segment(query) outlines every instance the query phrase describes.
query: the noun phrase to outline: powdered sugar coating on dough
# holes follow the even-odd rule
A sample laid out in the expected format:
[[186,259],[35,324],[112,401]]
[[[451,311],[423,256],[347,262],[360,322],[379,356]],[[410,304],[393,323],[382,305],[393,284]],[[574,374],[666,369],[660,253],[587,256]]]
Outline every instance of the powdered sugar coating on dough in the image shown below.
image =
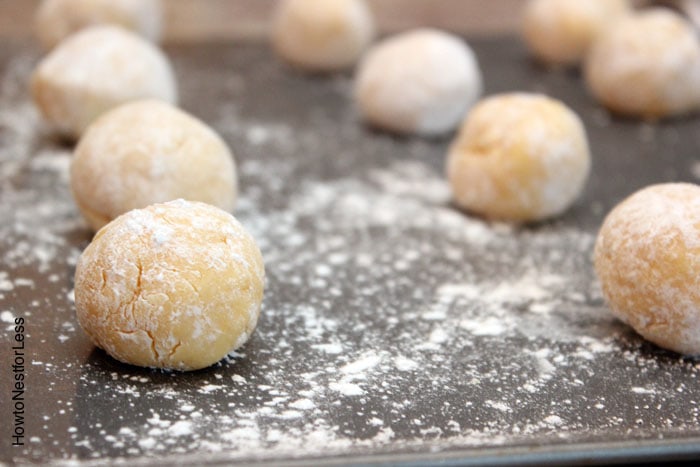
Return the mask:
[[663,184],[651,186],[634,194],[618,205],[607,217],[599,233],[595,249],[595,267],[608,304],[616,316],[633,327],[642,336],[660,346],[683,354],[700,355],[700,233],[700,186],[689,184]]
[[152,41],[157,41],[161,34],[163,19],[163,8],[161,0],[44,0],[40,5],[36,13],[35,28],[37,36],[44,47],[48,49],[52,48],[70,35],[86,27],[102,24],[113,24],[137,33],[143,37]]
[[624,0],[530,0],[525,8],[523,22],[523,36],[530,49],[538,58],[546,63],[556,65],[574,65],[579,63],[584,57],[591,45],[603,32],[631,10],[630,1]]
[[207,367],[245,343],[257,324],[263,292],[264,268],[261,255],[253,239],[230,214],[206,204],[178,200],[127,213],[100,230],[77,262],[75,289],[76,310],[80,324],[96,345],[120,361],[142,366],[189,370]]
[[95,230],[124,212],[179,198],[209,203],[230,212],[234,208],[237,195],[237,174],[233,156],[222,138],[201,121],[178,109],[157,100],[144,100],[126,104],[105,114],[90,127],[78,144],[71,165],[71,186],[74,197],[83,214]]
[[178,100],[174,75],[167,58],[159,49],[137,35],[115,26],[94,26],[75,34],[64,41],[40,62],[33,75],[31,84],[34,101],[47,121],[60,132],[73,137],[79,136],[98,116],[123,103],[137,99],[152,98],[174,104]]
[[334,71],[352,67],[359,59],[374,38],[375,30],[372,14],[365,0],[325,0],[321,2],[317,0],[285,0],[278,3],[272,26],[272,45],[279,56],[290,63],[301,68],[316,71]]
[[483,85],[480,71],[475,54],[463,40],[445,32],[429,29],[422,29],[401,34],[388,39],[371,49],[361,63],[355,82],[355,96],[359,109],[367,121],[382,128],[401,133],[415,133],[423,135],[434,135],[453,130],[467,111],[481,95]]
[[590,157],[585,129],[578,116],[559,101],[540,95],[520,93],[492,96],[479,103],[468,116],[458,137],[449,151],[447,169],[455,201],[462,207],[488,217],[519,221],[539,220],[560,214],[579,196],[586,182],[590,168]]
[[613,28],[608,29],[593,46],[586,61],[585,76],[587,84],[594,96],[606,106],[617,112],[633,116],[652,118],[667,117],[700,110],[700,42],[694,29],[684,18],[667,9],[651,9],[628,17],[622,20]]

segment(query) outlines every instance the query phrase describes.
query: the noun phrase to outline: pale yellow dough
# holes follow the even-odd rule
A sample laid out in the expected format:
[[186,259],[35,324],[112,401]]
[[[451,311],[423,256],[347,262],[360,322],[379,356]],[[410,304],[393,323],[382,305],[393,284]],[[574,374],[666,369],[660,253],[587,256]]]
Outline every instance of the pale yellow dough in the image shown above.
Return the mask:
[[662,184],[648,187],[637,192],[622,202],[609,213],[599,233],[595,248],[595,269],[607,302],[615,316],[627,323],[643,337],[661,347],[689,355],[700,355],[700,186],[688,184]]
[[523,36],[531,52],[543,62],[553,65],[576,65],[581,62],[594,40],[624,16],[631,12],[630,2],[626,0],[531,0],[527,3],[523,19]]
[[68,36],[86,27],[97,25],[108,24],[122,27],[138,34],[151,41],[157,41],[160,37],[163,20],[162,4],[160,0],[43,0],[36,12],[35,28],[38,39],[46,49],[51,49]]
[[233,211],[237,194],[237,178],[234,158],[224,141],[211,129],[199,120],[168,104],[153,99],[129,103],[108,112],[91,125],[76,147],[70,169],[70,183],[76,204],[95,231],[119,215],[132,209],[143,208],[151,204],[181,198],[209,203],[228,211]]
[[358,60],[373,39],[375,32],[372,14],[364,0],[282,0],[277,4],[272,29],[272,44],[278,55],[286,61],[302,69],[325,72],[341,70],[352,67]]
[[450,148],[447,163],[448,177],[456,204],[464,209],[486,217],[519,222],[543,220],[563,213],[578,197],[583,189],[590,170],[590,156],[585,129],[578,116],[561,102],[541,95],[520,93],[492,96],[477,104],[467,117],[457,138]]
[[615,112],[630,116],[651,119],[676,116],[700,110],[700,41],[695,30],[685,19],[669,9],[649,9],[627,17],[600,37],[594,44],[585,64],[585,80],[592,94],[603,104]]
[[355,81],[355,99],[359,110],[365,120],[376,126],[393,132],[429,136],[443,134],[456,128],[466,112],[480,96],[482,91],[482,81],[481,72],[475,55],[469,46],[460,38],[448,33],[431,29],[420,29],[403,33],[389,38],[374,46],[363,59],[358,69]]
[[264,268],[262,256],[254,240],[233,216],[210,205],[178,200],[133,211],[119,217],[99,231],[78,261],[75,277],[75,302],[78,321],[93,342],[117,360],[138,366],[180,370],[194,370],[208,367],[245,343],[255,328],[260,313],[264,284]]
[[128,101],[145,98],[152,98],[175,104],[177,100],[175,79],[169,61],[159,49],[136,34],[114,26],[95,26],[83,30],[65,40],[40,62],[32,76],[31,89],[34,101],[48,123],[57,131],[75,139],[101,114]]

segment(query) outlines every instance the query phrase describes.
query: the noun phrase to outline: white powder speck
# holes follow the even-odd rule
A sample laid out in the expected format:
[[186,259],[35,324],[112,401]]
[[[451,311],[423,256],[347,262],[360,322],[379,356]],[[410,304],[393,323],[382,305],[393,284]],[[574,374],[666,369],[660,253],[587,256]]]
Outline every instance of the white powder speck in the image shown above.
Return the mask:
[[171,425],[168,429],[168,433],[172,436],[186,436],[192,434],[192,422],[184,420],[180,420]]
[[35,283],[34,280],[25,278],[16,278],[15,277],[14,282],[15,287],[34,287]]
[[322,264],[317,264],[314,269],[316,274],[320,276],[327,277],[331,276],[332,274],[332,270],[328,265]]
[[410,359],[403,356],[398,356],[394,358],[394,364],[397,370],[404,372],[412,371],[419,367],[418,363]]
[[545,423],[552,426],[560,426],[564,424],[564,420],[560,417],[556,415],[549,415],[551,416],[547,416],[544,420]]
[[428,340],[434,344],[442,344],[448,341],[449,337],[445,330],[441,328],[436,328],[431,332]]
[[346,396],[359,396],[364,394],[364,390],[358,385],[353,383],[345,382],[335,382],[329,384],[329,388],[334,391],[338,392]]
[[236,374],[235,374],[231,377],[234,382],[238,384],[246,384],[247,382],[247,381],[243,376]]
[[428,321],[442,321],[446,319],[447,317],[445,310],[431,310],[433,311],[426,312],[421,315],[421,319]]
[[322,352],[333,355],[339,354],[343,352],[343,346],[339,343],[330,343],[328,344],[320,344],[312,345],[312,349],[313,348]]
[[2,322],[15,324],[14,323],[15,319],[15,317],[11,311],[5,310],[0,313],[0,319]]
[[503,402],[487,400],[485,403],[488,406],[502,412],[512,412],[512,408],[510,406]]
[[295,410],[285,410],[279,414],[277,418],[288,420],[300,418],[303,416],[303,413]]
[[155,439],[151,437],[146,437],[148,438],[143,438],[139,439],[138,444],[140,448],[147,450],[151,449],[156,445],[156,441]]
[[374,417],[373,417],[368,421],[371,426],[380,426],[384,425],[383,419],[382,421],[381,419]]
[[64,183],[67,183],[69,179],[69,169],[72,158],[72,154],[61,151],[52,151],[44,151],[32,159],[30,163],[30,167],[32,170],[43,171],[48,171],[55,172]]
[[460,322],[460,327],[468,331],[473,335],[478,336],[497,336],[503,334],[507,329],[504,324],[502,319],[499,319],[495,317],[488,317],[478,320],[464,320]]
[[253,126],[248,129],[247,136],[248,140],[250,144],[256,146],[261,145],[265,143],[270,139],[270,135],[268,129],[263,126]]
[[550,313],[554,310],[555,304],[553,303],[532,303],[529,307],[529,311],[536,314],[546,314]]
[[208,394],[215,391],[222,389],[222,385],[215,385],[210,384],[202,386],[197,391],[203,394]]
[[4,273],[0,272],[0,291],[5,292],[11,291],[14,290],[14,285],[12,281],[3,276]]
[[295,409],[304,410],[310,410],[316,407],[312,400],[306,399],[299,399],[299,400],[292,402],[289,406]]
[[377,355],[373,353],[367,353],[360,358],[354,362],[347,364],[340,368],[340,372],[347,374],[354,374],[361,373],[373,368],[379,364],[381,360],[381,356]]
[[167,420],[163,420],[161,419],[159,414],[155,413],[154,413],[152,417],[147,420],[148,424],[154,425],[161,428],[166,428],[171,425],[171,422]]
[[630,391],[636,394],[656,394],[656,390],[640,387],[632,387]]

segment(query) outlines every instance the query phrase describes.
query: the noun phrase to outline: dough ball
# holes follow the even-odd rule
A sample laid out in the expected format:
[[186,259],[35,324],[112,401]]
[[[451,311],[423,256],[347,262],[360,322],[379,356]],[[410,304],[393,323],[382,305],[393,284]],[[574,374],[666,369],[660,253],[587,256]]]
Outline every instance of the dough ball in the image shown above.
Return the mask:
[[474,53],[464,41],[453,35],[435,30],[423,29],[401,34],[385,40],[371,49],[362,61],[356,79],[355,94],[359,109],[367,121],[379,127],[399,133],[427,135],[437,135],[453,130],[482,92],[482,82],[481,73]]
[[523,24],[523,36],[532,53],[543,62],[554,65],[575,65],[581,62],[592,43],[606,29],[632,10],[628,0],[530,0],[525,9]]
[[177,200],[129,212],[119,217],[99,231],[78,261],[75,277],[75,301],[78,322],[94,343],[119,361],[139,366],[183,370],[196,370],[212,365],[246,342],[256,326],[263,296],[264,276],[263,260],[256,243],[232,215],[207,204]]
[[596,270],[606,300],[612,311],[618,318],[627,323],[646,339],[664,348],[688,355],[700,355],[700,246],[700,186],[688,184],[664,184],[651,186],[635,193],[617,206],[606,218],[597,238],[594,257]]
[[163,19],[161,0],[44,0],[40,5],[36,14],[35,25],[36,33],[43,46],[48,49],[55,47],[63,39],[85,27],[104,24],[116,25],[132,31],[152,41],[158,41],[161,32]]
[[57,131],[74,138],[80,136],[90,123],[103,113],[125,102],[142,98],[154,98],[173,103],[177,100],[176,84],[171,67],[166,57],[159,49],[135,34],[114,26],[94,26],[75,34],[64,41],[40,62],[32,77],[31,87],[34,101],[45,118]]
[[587,59],[585,69],[585,79],[591,91],[600,102],[614,111],[626,115],[653,119],[683,114],[700,109],[700,42],[691,25],[677,14],[665,9],[651,9],[628,17],[606,32],[595,42]]
[[353,67],[373,39],[375,30],[372,14],[364,0],[283,0],[278,5],[273,23],[272,38],[273,47],[279,56],[295,66],[312,71],[334,71]]
[[536,221],[555,216],[563,212],[575,201],[582,191],[590,171],[590,155],[584,126],[576,114],[559,101],[540,95],[520,93],[493,96],[483,100],[469,114],[456,140],[450,148],[447,164],[448,176],[456,205],[485,217],[514,221]]
[[151,204],[180,198],[208,203],[229,211],[233,211],[237,193],[237,176],[233,157],[224,141],[204,123],[168,104],[153,99],[125,104],[100,117],[86,132],[77,145],[70,167],[70,183],[76,204],[95,231],[118,216],[132,209],[143,208]]

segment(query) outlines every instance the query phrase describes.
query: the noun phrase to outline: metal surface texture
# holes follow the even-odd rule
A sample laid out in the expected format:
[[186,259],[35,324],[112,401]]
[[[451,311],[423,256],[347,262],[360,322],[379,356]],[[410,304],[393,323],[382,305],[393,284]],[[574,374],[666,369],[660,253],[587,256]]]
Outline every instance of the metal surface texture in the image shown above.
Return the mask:
[[[54,139],[40,123],[28,97],[27,79],[40,54],[32,46],[20,42],[0,44],[0,316],[1,320],[0,462],[121,461],[132,464],[211,463],[326,465],[389,463],[458,465],[476,463],[572,464],[691,458],[700,455],[698,363],[647,344],[608,313],[592,270],[591,255],[597,229],[607,211],[624,197],[649,183],[696,180],[700,173],[700,127],[693,117],[652,124],[610,117],[587,94],[578,73],[546,70],[532,64],[516,39],[473,40],[484,74],[487,94],[515,90],[543,92],[563,100],[581,115],[589,134],[594,170],[583,197],[560,219],[527,227],[489,223],[456,210],[450,203],[442,168],[450,138],[427,140],[394,137],[362,126],[352,103],[352,76],[307,76],[285,67],[262,45],[210,44],[166,48],[179,77],[182,107],[217,129],[232,148],[239,167],[241,198],[235,214],[259,242],[266,261],[267,289],[258,329],[247,345],[213,368],[191,373],[170,373],[122,365],[92,346],[77,324],[72,301],[74,262],[91,237],[72,201],[67,181],[71,147]],[[16,318],[25,319],[23,446],[12,446],[16,406],[11,399]]]

